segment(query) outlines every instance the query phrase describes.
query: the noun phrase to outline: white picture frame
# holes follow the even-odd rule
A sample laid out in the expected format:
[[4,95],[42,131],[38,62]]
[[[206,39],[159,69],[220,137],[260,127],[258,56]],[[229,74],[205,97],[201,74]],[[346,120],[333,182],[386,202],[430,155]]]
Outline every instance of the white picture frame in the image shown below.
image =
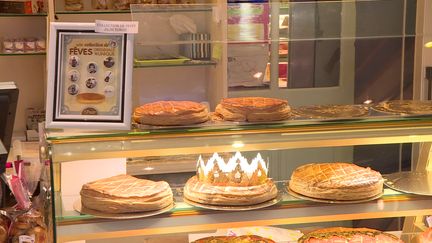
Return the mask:
[[120,33],[116,34],[100,33],[95,32],[95,23],[80,23],[52,22],[50,28],[48,59],[48,76],[46,110],[46,128],[78,128],[104,130],[114,129],[119,130],[125,130],[130,129],[131,123],[132,100],[131,90],[133,59],[133,34]]

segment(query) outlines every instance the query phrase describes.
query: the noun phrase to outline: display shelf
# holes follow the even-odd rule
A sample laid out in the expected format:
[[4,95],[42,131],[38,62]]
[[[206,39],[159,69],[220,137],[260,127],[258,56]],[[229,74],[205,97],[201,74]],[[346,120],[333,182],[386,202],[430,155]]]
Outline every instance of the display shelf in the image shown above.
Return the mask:
[[203,12],[212,11],[215,6],[214,4],[132,4],[131,7],[131,12],[134,14],[146,13],[157,12],[155,13],[162,12],[172,13],[175,12]]
[[281,5],[279,9],[279,13],[282,15],[288,15],[290,12],[289,6],[285,4],[286,5]]
[[233,86],[228,88],[229,91],[243,91],[247,90],[248,91],[263,90],[270,89],[270,84],[266,83],[261,84],[263,85],[247,86]]
[[288,55],[279,55],[279,62],[288,62]]
[[[269,150],[276,150],[293,148],[347,146],[355,145],[409,143],[432,141],[432,118],[427,118],[383,118],[379,119],[367,119],[361,120],[324,122],[294,121],[271,124],[263,124],[241,125],[233,123],[224,123],[217,125],[210,123],[206,125],[193,127],[154,129],[145,128],[128,131],[94,132],[79,130],[70,130],[66,131],[52,130],[47,132],[47,141],[53,145],[53,162],[57,163],[82,159],[90,159],[124,157],[158,156],[184,154],[243,151]],[[70,143],[76,143],[72,147]]]
[[60,10],[56,11],[56,14],[71,14],[75,15],[86,14],[129,14],[132,12],[135,14],[144,13],[157,13],[170,12],[168,13],[177,12],[201,12],[212,11],[212,5],[205,5],[195,4],[185,5],[171,4],[173,5],[167,4],[143,4],[138,6],[132,7],[132,10],[90,10],[74,11]]
[[13,13],[0,13],[0,18],[3,17],[42,17],[47,16],[47,13],[39,13],[29,14]]
[[46,55],[46,52],[36,52],[20,53],[6,53],[0,52],[0,56],[33,56]]
[[[60,205],[56,205],[57,210],[56,217],[58,226],[57,233],[61,242],[75,240],[120,237],[126,235],[130,236],[137,235],[176,233],[187,233],[206,230],[215,230],[219,228],[275,225],[298,224],[312,222],[324,222],[378,218],[411,216],[432,214],[430,206],[432,202],[432,197],[418,196],[396,192],[386,188],[383,197],[377,200],[364,203],[350,204],[332,204],[318,203],[297,199],[285,193],[281,202],[274,206],[262,209],[249,211],[219,211],[203,209],[191,206],[183,202],[177,197],[176,207],[171,212],[147,218],[128,220],[121,220],[109,219],[99,219],[89,215],[81,215],[73,210],[61,212]],[[77,197],[68,197],[68,201],[75,201]]]
[[130,14],[130,10],[94,10],[72,11],[62,10],[60,11],[56,11],[55,15],[56,14],[63,15],[78,15],[82,14],[86,15],[93,14]]
[[150,61],[144,64],[139,64],[135,63],[134,66],[134,68],[141,68],[160,67],[172,67],[191,66],[213,66],[217,64],[217,61],[209,60],[194,60],[186,61],[182,63],[161,63],[160,61],[156,60],[153,62]]

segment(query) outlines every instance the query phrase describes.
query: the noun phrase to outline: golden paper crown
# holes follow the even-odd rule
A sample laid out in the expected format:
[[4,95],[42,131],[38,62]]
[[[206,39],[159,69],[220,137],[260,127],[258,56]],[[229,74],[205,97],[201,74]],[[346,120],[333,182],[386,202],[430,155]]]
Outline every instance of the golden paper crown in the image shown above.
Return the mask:
[[240,152],[236,152],[234,156],[229,159],[226,164],[225,160],[216,153],[205,163],[201,155],[199,157],[197,163],[197,176],[199,181],[218,186],[251,186],[263,184],[267,181],[268,166],[261,156],[259,152],[250,164],[247,159],[242,156]]

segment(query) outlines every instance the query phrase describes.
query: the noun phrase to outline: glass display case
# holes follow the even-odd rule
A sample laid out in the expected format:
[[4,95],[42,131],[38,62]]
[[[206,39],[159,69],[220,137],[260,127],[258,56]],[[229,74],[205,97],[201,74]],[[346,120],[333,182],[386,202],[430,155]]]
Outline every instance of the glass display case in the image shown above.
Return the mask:
[[[204,129],[189,128],[151,131],[134,130],[129,132],[105,132],[91,133],[80,131],[72,133],[50,131],[46,133],[47,149],[52,161],[53,203],[55,211],[53,219],[57,241],[61,242],[84,239],[111,238],[143,235],[183,233],[249,226],[274,226],[295,227],[299,224],[358,220],[424,216],[432,214],[432,197],[399,192],[386,187],[382,196],[374,200],[347,204],[318,202],[299,198],[287,192],[286,185],[290,175],[296,167],[309,162],[330,162],[339,161],[354,162],[359,165],[369,166],[385,174],[427,165],[428,158],[424,157],[425,151],[429,149],[431,121],[427,119],[411,120],[356,122],[335,122],[285,126],[269,125],[240,126],[236,125],[216,129],[212,128]],[[196,161],[199,155],[217,152],[235,152],[240,150],[249,160],[259,152],[269,161],[269,174],[274,180],[279,190],[281,200],[275,205],[265,208],[250,210],[212,210],[190,205],[183,201],[183,185],[188,177],[194,174]],[[111,219],[102,219],[91,215],[78,213],[74,208],[74,204],[79,198],[79,192],[83,183],[97,178],[126,173],[145,178],[157,178],[169,181],[175,195],[175,207],[168,212],[153,217],[127,220]],[[193,154],[182,162],[173,163],[172,156]],[[168,156],[166,160],[151,162],[145,159],[153,156]]]
[[[391,232],[406,242],[415,242],[419,234],[428,228],[426,217],[432,214],[432,198],[430,194],[413,189],[417,183],[426,186],[432,166],[429,157],[432,139],[432,104],[428,97],[430,86],[418,75],[423,69],[421,55],[424,43],[417,38],[427,37],[419,27],[423,17],[420,11],[431,6],[421,1],[407,0],[374,0],[370,1],[325,1],[239,2],[132,4],[125,10],[98,9],[85,5],[75,10],[65,10],[60,3],[54,10],[60,21],[82,21],[107,15],[106,19],[134,20],[139,22],[140,30],[135,39],[134,97],[134,107],[150,102],[162,100],[189,100],[206,103],[208,120],[199,124],[171,125],[140,124],[144,120],[136,118],[131,131],[45,130],[41,150],[42,157],[50,162],[51,213],[54,242],[78,241],[141,242],[145,239],[160,238],[162,242],[172,241],[189,242],[216,232],[226,235],[243,227],[260,227],[255,229],[299,230],[304,233],[316,228],[336,226],[373,228]],[[136,178],[169,182],[175,203],[153,213],[108,215],[83,210],[81,198],[83,187],[90,182],[120,174],[132,175]],[[386,184],[375,196],[354,200],[319,199],[294,192],[290,186],[295,171],[303,165],[314,163],[338,164],[333,162],[344,162],[380,172]],[[248,174],[263,170],[255,179],[261,182],[264,174],[274,182],[274,199],[246,206],[228,205],[211,206],[185,199],[185,186],[192,176],[205,174],[204,179],[215,181],[224,176],[236,181],[255,163],[262,167]],[[414,182],[408,192],[388,183],[391,173],[410,171],[426,174],[426,179]],[[255,97],[233,101],[235,109],[231,110],[228,98]],[[218,163],[208,171],[202,168],[212,163]],[[350,182],[355,181],[358,175],[353,173]],[[230,167],[229,157],[236,163]],[[278,231],[273,237],[287,233]]]

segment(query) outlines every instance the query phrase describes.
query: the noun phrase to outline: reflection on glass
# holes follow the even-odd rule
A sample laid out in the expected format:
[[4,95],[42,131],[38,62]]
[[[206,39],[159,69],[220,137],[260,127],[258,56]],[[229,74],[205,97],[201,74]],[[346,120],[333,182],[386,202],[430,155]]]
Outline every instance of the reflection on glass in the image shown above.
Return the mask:
[[239,44],[229,44],[228,49],[228,73],[229,87],[264,87],[268,85],[265,78],[266,68],[269,60],[268,55],[269,44],[255,43],[251,43],[249,44],[243,43]]
[[269,61],[269,45],[268,41],[269,31],[269,7],[268,3],[228,3],[228,23],[227,27],[228,51],[228,84],[231,89],[240,87],[245,88],[264,88],[269,86],[265,77],[267,64]]

